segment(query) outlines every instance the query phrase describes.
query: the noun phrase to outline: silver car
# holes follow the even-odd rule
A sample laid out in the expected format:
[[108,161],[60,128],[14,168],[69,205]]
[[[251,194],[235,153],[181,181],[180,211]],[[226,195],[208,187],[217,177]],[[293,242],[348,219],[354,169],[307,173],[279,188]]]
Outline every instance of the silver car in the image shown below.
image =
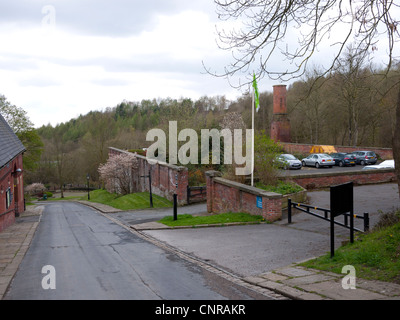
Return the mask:
[[306,158],[302,159],[302,165],[305,166],[312,166],[318,168],[325,166],[331,167],[335,165],[335,162],[333,158],[326,154],[320,153],[318,154],[312,154],[310,155]]
[[301,161],[291,154],[282,154],[277,157],[276,161],[279,167],[283,168],[284,169],[300,169],[302,168],[302,164]]

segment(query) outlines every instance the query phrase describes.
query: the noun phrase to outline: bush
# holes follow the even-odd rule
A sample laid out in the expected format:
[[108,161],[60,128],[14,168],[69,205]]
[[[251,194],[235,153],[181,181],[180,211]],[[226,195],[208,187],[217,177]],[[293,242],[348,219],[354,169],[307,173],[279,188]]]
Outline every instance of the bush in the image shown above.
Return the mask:
[[206,182],[205,178],[205,174],[201,169],[197,168],[193,170],[191,170],[188,172],[189,178],[189,185],[192,186],[197,186],[204,185]]
[[379,212],[381,213],[379,220],[376,224],[373,229],[376,230],[380,230],[380,229],[388,227],[400,222],[400,208],[399,210],[386,213]]
[[282,152],[282,148],[270,138],[264,133],[266,132],[262,132],[255,135],[254,148],[255,152],[254,157],[254,163],[255,171],[261,183],[265,185],[277,185],[278,181],[278,169],[274,163],[275,158]]
[[45,189],[46,189],[44,185],[41,183],[34,183],[29,185],[25,188],[25,192],[29,194],[30,195],[42,195]]

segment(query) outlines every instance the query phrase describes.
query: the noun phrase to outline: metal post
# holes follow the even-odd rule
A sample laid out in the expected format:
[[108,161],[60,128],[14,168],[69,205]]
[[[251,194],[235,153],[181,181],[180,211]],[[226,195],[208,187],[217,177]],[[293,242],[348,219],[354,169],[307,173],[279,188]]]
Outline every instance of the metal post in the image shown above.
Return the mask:
[[176,192],[173,196],[173,206],[174,204],[173,213],[173,220],[176,221],[177,219],[177,195]]
[[292,208],[292,203],[290,198],[288,198],[288,224],[292,223],[292,213],[291,206]]
[[177,219],[177,197],[178,181],[178,174],[175,174],[176,186],[175,193],[173,195],[173,207],[174,205],[173,212],[173,220],[176,221]]
[[350,243],[354,243],[354,213],[352,210],[350,213]]
[[87,186],[88,196],[88,200],[90,200],[90,195],[89,184],[90,176],[88,172],[87,177]]
[[331,258],[335,257],[334,256],[334,215],[331,211],[330,218],[330,236]]
[[152,191],[152,185],[151,176],[151,172],[149,169],[149,185],[150,201],[150,207],[153,208],[153,204]]
[[369,213],[364,213],[364,232],[368,232],[369,230]]

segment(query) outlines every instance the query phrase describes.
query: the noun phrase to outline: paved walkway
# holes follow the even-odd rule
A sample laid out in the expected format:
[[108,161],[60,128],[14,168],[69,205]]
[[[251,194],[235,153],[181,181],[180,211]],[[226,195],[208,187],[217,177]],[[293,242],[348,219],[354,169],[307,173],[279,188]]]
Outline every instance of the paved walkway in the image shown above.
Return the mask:
[[39,223],[41,214],[44,206],[28,206],[27,209],[20,217],[16,218],[16,222],[11,226],[0,232],[0,300],[2,299],[19,266],[27,251]]
[[355,278],[355,290],[350,287],[350,281],[345,278],[348,274],[339,274],[305,268],[293,264],[289,266],[282,268],[257,276],[244,278],[243,280],[255,285],[268,289],[292,299],[301,300],[400,300],[400,285],[392,283]]

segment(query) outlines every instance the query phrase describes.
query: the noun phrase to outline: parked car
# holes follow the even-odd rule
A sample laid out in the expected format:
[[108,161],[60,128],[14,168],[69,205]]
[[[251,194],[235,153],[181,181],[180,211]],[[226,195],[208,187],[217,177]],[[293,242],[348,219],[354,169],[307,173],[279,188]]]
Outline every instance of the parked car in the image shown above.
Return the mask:
[[306,158],[302,159],[302,165],[305,166],[314,166],[317,168],[321,168],[319,167],[326,166],[331,167],[335,165],[335,163],[334,159],[330,156],[326,154],[321,153],[319,154],[312,154],[310,155]]
[[353,153],[356,157],[356,163],[359,164],[363,165],[376,164],[377,160],[377,156],[376,156],[375,152],[371,151],[354,151]]
[[372,165],[366,166],[362,169],[364,170],[379,169],[394,169],[395,167],[395,165],[394,160],[388,160],[384,161],[378,165]]
[[286,170],[287,169],[300,169],[302,168],[302,164],[301,161],[291,154],[280,154],[276,159],[278,166]]
[[356,158],[354,154],[350,153],[334,153],[329,155],[334,159],[335,163],[335,165],[337,165],[341,167],[346,166],[355,166],[356,164]]

